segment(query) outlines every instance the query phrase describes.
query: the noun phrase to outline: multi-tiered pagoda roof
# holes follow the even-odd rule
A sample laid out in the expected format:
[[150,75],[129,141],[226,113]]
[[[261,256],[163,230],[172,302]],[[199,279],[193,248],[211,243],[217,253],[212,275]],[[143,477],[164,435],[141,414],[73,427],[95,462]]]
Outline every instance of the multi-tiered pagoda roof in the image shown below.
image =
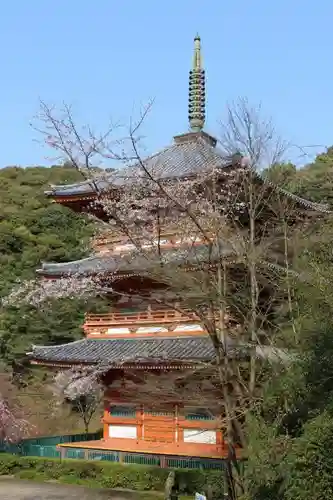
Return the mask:
[[[68,344],[57,346],[34,346],[29,356],[37,363],[62,365],[107,362],[115,366],[126,363],[134,363],[139,359],[143,362],[157,363],[163,360],[168,363],[176,360],[180,362],[207,361],[212,358],[214,351],[211,341],[203,330],[199,328],[197,319],[192,321],[192,330],[184,326],[186,322],[175,318],[174,323],[181,335],[175,335],[174,330],[166,328],[164,318],[152,315],[144,324],[133,314],[132,321],[138,325],[137,331],[124,333],[130,321],[120,318],[121,329],[111,327],[112,333],[106,326],[102,335],[92,332],[87,338]],[[194,64],[190,77],[190,84],[195,76],[197,84],[191,87],[189,116],[191,132],[175,136],[173,143],[156,154],[143,160],[145,168],[158,180],[180,179],[198,174],[204,174],[206,170],[231,167],[224,154],[218,147],[216,139],[202,130],[205,118],[204,101],[204,72],[201,66],[200,41],[197,37]],[[108,173],[96,174],[95,178],[68,185],[53,186],[45,194],[57,202],[80,212],[89,210],[92,201],[98,197],[98,193],[121,187],[136,180],[142,168],[142,164],[136,164]],[[90,275],[96,273],[116,273],[120,275],[133,274],[138,276],[148,263],[138,256],[127,261],[122,252],[115,246],[112,253],[107,254],[99,253],[88,258],[66,263],[43,263],[38,273],[47,278],[55,279],[72,275]],[[259,173],[255,173],[257,182],[264,184],[268,192],[275,191],[303,210],[322,213],[330,212],[327,205],[314,203],[286,191],[268,182]],[[166,245],[165,252],[173,252],[172,248]],[[178,264],[177,252],[173,264]],[[197,246],[194,258],[199,256]],[[198,92],[198,96],[193,96],[193,92]],[[206,248],[202,245],[203,255]],[[192,260],[190,254],[186,258]]]

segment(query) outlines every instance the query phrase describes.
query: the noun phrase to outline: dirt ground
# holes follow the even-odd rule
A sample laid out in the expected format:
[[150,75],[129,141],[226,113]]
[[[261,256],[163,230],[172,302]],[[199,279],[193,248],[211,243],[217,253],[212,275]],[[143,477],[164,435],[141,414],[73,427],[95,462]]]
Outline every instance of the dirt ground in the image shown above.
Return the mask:
[[0,478],[0,499],[3,500],[85,500],[106,500],[110,499],[115,500],[127,500],[136,498],[132,493],[117,493],[86,488],[78,486],[53,484],[54,483],[43,483],[41,484],[23,480]]

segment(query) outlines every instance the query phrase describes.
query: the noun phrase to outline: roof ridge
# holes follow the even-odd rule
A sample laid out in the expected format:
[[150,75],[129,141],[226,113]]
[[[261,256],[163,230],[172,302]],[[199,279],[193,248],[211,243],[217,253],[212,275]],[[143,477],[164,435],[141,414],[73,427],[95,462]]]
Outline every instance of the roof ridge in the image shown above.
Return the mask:
[[154,157],[164,153],[166,151],[173,148],[176,144],[171,144],[164,147],[159,151],[150,155],[148,155],[141,159],[133,160],[135,163],[131,165],[126,165],[126,164],[121,167],[116,168],[111,172],[107,172],[106,170],[102,170],[102,171],[94,174],[91,179],[88,178],[74,183],[66,184],[50,184],[50,187],[53,189],[49,191],[45,191],[45,194],[52,193],[54,189],[68,189],[75,187],[82,186],[86,184],[94,183],[94,181],[98,180],[104,176],[108,178],[112,178],[115,174],[123,172],[121,170],[129,169],[134,167],[142,162],[143,163],[154,158]]
[[89,342],[122,341],[132,342],[135,341],[155,342],[159,340],[175,340],[192,339],[198,341],[203,339],[209,339],[208,334],[204,334],[200,335],[195,335],[197,336],[189,335],[183,335],[178,337],[170,335],[171,336],[163,336],[159,335],[158,337],[146,337],[138,335],[134,338],[118,337],[112,337],[111,335],[107,338],[91,338],[87,337],[67,343],[54,345],[38,345],[32,344],[32,349],[52,349],[69,346],[70,345],[82,343],[89,341]]
[[329,204],[320,203],[314,202],[305,198],[299,196],[274,183],[269,179],[264,177],[260,172],[254,170],[255,174],[265,183],[267,184],[277,191],[292,199],[299,202],[305,206],[316,208],[320,211],[327,213],[331,213],[332,211],[330,208]]
[[53,266],[57,267],[61,267],[69,263],[72,264],[79,264],[83,262],[86,262],[96,260],[109,260],[113,257],[110,255],[102,255],[94,254],[87,257],[83,257],[82,259],[77,259],[73,261],[59,262],[44,262],[46,261],[41,262],[43,268],[47,269],[49,267]]
[[[88,338],[83,338],[74,341],[62,344],[52,345],[38,345],[32,344],[31,347],[32,349],[36,348],[39,349],[45,349],[43,348],[52,349],[62,347],[75,344],[84,342]],[[30,354],[29,352],[28,354]]]

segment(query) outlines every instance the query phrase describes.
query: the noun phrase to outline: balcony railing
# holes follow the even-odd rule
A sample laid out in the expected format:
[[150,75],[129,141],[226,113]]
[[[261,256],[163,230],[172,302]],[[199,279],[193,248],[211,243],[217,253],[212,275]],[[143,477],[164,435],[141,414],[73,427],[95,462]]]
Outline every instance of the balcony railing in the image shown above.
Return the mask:
[[[136,249],[136,246],[127,239],[115,236],[113,237],[105,237],[95,238],[92,244],[92,246],[97,253],[113,253],[117,254],[130,252]],[[162,247],[165,248],[174,248],[192,245],[198,245],[202,244],[202,238],[197,236],[190,236],[186,237],[179,235],[166,234],[155,239],[153,238],[145,243],[140,242],[144,248]]]
[[191,311],[163,310],[148,310],[144,311],[122,312],[115,312],[99,314],[86,314],[84,326],[86,328],[114,326],[144,325],[149,325],[175,323],[191,323],[194,321],[198,322],[199,318]]

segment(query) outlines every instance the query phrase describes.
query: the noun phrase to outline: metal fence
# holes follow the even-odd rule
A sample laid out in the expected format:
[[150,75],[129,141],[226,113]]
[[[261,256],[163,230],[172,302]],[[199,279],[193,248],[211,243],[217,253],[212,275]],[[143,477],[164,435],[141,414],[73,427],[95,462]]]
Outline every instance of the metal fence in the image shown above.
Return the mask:
[[49,436],[24,439],[18,443],[13,444],[0,441],[0,452],[4,452],[13,454],[17,454],[25,456],[56,457],[60,457],[60,453],[56,448],[58,444],[65,443],[83,442],[102,439],[102,430],[98,431],[99,432],[84,434],[67,435]]
[[62,450],[62,458],[69,458],[115,462],[127,464],[149,465],[159,467],[190,469],[216,469],[221,470],[224,466],[224,461],[221,459],[214,459],[194,457],[185,457],[150,454],[124,452],[104,450],[99,450],[65,447]]
[[186,457],[124,452],[73,447],[67,446],[62,448],[62,454],[56,446],[62,443],[71,443],[93,441],[98,440],[102,438],[102,430],[96,433],[54,436],[40,437],[25,439],[16,444],[11,444],[0,441],[0,452],[4,452],[24,456],[52,458],[66,458],[87,460],[115,462],[127,464],[149,465],[160,467],[190,469],[223,469],[224,460],[220,459],[214,459],[194,457]]

